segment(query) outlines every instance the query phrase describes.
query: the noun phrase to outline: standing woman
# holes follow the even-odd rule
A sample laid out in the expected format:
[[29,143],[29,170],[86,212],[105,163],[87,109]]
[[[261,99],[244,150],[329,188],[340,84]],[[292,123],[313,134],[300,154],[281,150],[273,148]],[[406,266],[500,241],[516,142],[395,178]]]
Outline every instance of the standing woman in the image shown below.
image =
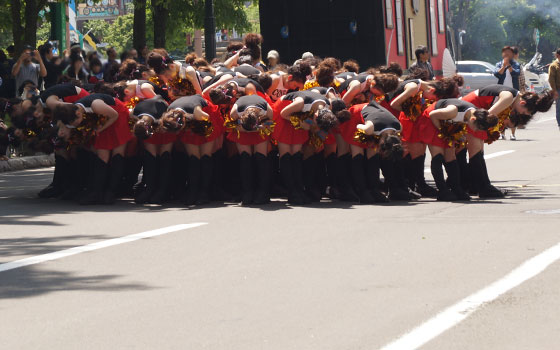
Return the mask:
[[[462,98],[463,100],[471,103],[477,107],[487,109],[490,113],[499,117],[498,129],[502,129],[508,126],[525,126],[536,112],[547,112],[554,102],[552,91],[547,91],[541,94],[537,94],[533,92],[527,92],[520,94],[518,90],[502,85],[495,84],[472,92]],[[489,133],[485,131],[476,131],[469,128],[467,138],[467,147],[469,155],[469,162],[468,167],[476,182],[472,184],[471,193],[478,193],[480,198],[503,198],[506,194],[491,184],[484,158],[484,143],[493,143],[500,135],[500,130],[496,133]]]
[[136,137],[144,142],[143,171],[143,181],[146,185],[145,189],[136,196],[135,202],[139,204],[150,203],[155,203],[160,204],[168,200],[170,190],[169,185],[171,181],[172,160],[171,155],[173,144],[176,139],[176,132],[182,127],[182,121],[170,120],[162,120],[162,115],[167,111],[168,105],[160,95],[155,97],[138,102],[131,114],[138,119],[134,126],[134,133]]
[[215,141],[221,136],[223,124],[223,120],[219,112],[218,107],[208,102],[200,95],[193,95],[179,98],[169,105],[167,112],[163,114],[163,119],[178,120],[182,120],[185,125],[182,132],[179,134],[179,138],[184,145],[189,158],[188,163],[188,174],[187,178],[188,184],[186,195],[183,202],[187,205],[200,204],[206,204],[210,202],[210,186],[212,178],[212,156]]
[[[336,118],[329,109],[330,102],[326,97],[315,92],[309,91],[299,91],[289,93],[278,100],[274,106],[274,119],[276,126],[272,137],[277,140],[280,159],[280,170],[284,184],[288,191],[288,203],[296,205],[306,204],[310,201],[304,193],[303,170],[303,160],[302,147],[309,137],[309,131],[314,127],[318,127],[324,131],[332,119],[336,125]],[[329,132],[332,127],[325,131]]]
[[[268,156],[269,135],[273,127],[272,123],[273,111],[271,107],[264,98],[256,95],[249,96],[243,96],[236,101],[231,110],[230,118],[238,126],[229,133],[227,139],[236,143],[238,151],[240,155],[240,171],[242,190],[242,205],[258,204],[258,205],[270,203],[269,190],[272,176],[271,161]],[[257,175],[257,181],[253,181],[253,174]]]
[[[461,176],[459,166],[457,162],[455,149],[465,136],[467,127],[473,130],[485,131],[497,125],[498,121],[497,117],[489,114],[486,109],[477,109],[473,104],[457,99],[441,99],[429,107],[423,114],[418,122],[421,131],[423,143],[427,144],[432,157],[431,164],[431,171],[438,190],[437,200],[442,201],[469,201],[470,197],[461,186]],[[448,176],[448,182],[444,178],[442,166],[444,166]]]
[[111,204],[115,202],[115,194],[124,171],[124,155],[127,142],[133,138],[128,125],[129,113],[127,108],[121,101],[105,94],[92,94],[77,101],[73,104],[58,104],[55,108],[53,114],[59,120],[68,128],[75,129],[86,124],[96,125],[93,147],[97,156],[94,161],[92,186],[87,194],[80,199],[80,204]]

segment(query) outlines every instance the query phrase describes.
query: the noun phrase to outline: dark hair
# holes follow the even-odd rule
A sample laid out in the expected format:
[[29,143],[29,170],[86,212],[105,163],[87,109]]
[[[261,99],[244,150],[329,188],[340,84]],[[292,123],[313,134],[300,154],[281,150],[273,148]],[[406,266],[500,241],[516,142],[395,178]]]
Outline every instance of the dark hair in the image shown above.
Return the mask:
[[90,71],[92,67],[97,66],[102,67],[102,62],[97,58],[93,58],[89,61],[89,65]]
[[351,113],[349,112],[345,103],[342,99],[335,99],[331,101],[331,110],[335,115],[336,116],[339,123],[343,123],[346,121],[350,120],[351,117]]
[[307,76],[309,76],[312,72],[311,68],[309,64],[305,62],[300,62],[288,68],[288,74],[292,75],[292,79],[295,81],[303,83],[307,80]]
[[233,88],[228,85],[224,86],[219,86],[211,90],[210,89],[209,95],[211,102],[216,105],[224,104],[228,104],[231,100],[233,97],[232,93],[232,89]]
[[[131,59],[126,59],[120,66],[119,72],[118,75],[119,79],[124,80],[129,80],[138,79],[135,75],[136,69],[137,71],[138,64],[135,60]],[[141,78],[141,72],[139,75],[140,75]]]
[[185,122],[186,112],[182,110],[178,109],[174,109],[163,113],[161,120],[161,125],[164,130],[170,132],[175,132],[181,129]]
[[420,55],[428,52],[428,48],[425,46],[421,45],[416,48],[415,53],[416,59],[418,60],[420,59]]
[[33,106],[22,112],[18,114],[11,117],[11,121],[14,126],[19,129],[30,129],[34,130],[37,129],[37,123],[34,114],[37,109]]
[[261,56],[261,51],[259,46],[263,41],[262,35],[255,33],[248,33],[244,39],[245,47],[240,54],[240,56],[245,54],[249,54],[254,61],[260,60]]
[[323,87],[328,87],[332,85],[334,81],[334,74],[336,70],[334,67],[327,62],[323,61],[319,65],[316,69],[315,73],[315,77],[318,84]]
[[260,74],[250,78],[256,81],[264,90],[264,91],[268,91],[268,90],[272,84],[272,78],[267,74]]
[[173,62],[172,58],[168,54],[166,50],[162,49],[153,49],[148,56],[147,63],[149,67],[153,69],[155,73],[159,75],[163,73],[169,69],[169,64],[172,64]]
[[374,75],[375,87],[380,89],[385,93],[389,93],[397,89],[399,84],[399,81],[397,76],[393,74],[390,74],[378,73]]
[[418,66],[413,66],[408,69],[408,74],[406,78],[406,80],[420,79],[425,81],[430,80],[430,75],[428,70],[420,67]]
[[251,131],[255,129],[259,120],[259,108],[250,107],[248,108],[242,114],[241,112],[240,119],[242,128],[247,131]]
[[393,62],[392,62],[388,65],[379,67],[379,72],[382,73],[390,74],[394,74],[398,77],[401,77],[403,74],[403,70],[399,63]]
[[53,111],[53,116],[55,121],[58,120],[65,124],[70,124],[77,118],[76,113],[79,107],[73,104],[57,104]]
[[487,110],[481,108],[474,110],[476,111],[472,114],[477,118],[474,122],[476,126],[477,129],[482,130],[487,130],[491,128],[496,126],[498,124],[499,120],[497,116],[489,113]]
[[531,115],[533,115],[537,112],[547,112],[551,107],[554,102],[554,96],[552,90],[547,90],[546,92],[539,94],[532,92],[526,92],[521,95],[521,99],[526,102],[526,107]]
[[401,140],[397,135],[384,133],[381,136],[379,144],[380,153],[384,159],[393,160],[400,160],[403,156],[404,151]]
[[235,41],[236,42],[231,42],[227,47],[226,49],[228,53],[241,50],[244,46],[245,45],[241,42]]
[[123,101],[125,97],[125,91],[128,86],[128,83],[125,81],[119,81],[113,85],[113,90],[116,95],[116,97]]
[[325,132],[329,132],[332,129],[338,125],[338,120],[334,113],[330,110],[328,108],[324,108],[320,110],[319,111],[316,118],[316,122],[319,129]]
[[321,64],[330,66],[335,72],[341,69],[342,65],[339,59],[332,57],[328,57],[324,59],[323,60],[319,65],[321,65]]
[[34,89],[37,89],[37,87],[33,81],[29,80],[24,80],[26,81],[22,82],[18,90],[18,95],[22,96],[25,87],[29,85],[30,86]]
[[555,52],[555,54],[560,55],[560,48],[557,48]]
[[449,77],[441,79],[436,81],[430,82],[430,86],[435,89],[434,93],[439,99],[443,99],[456,98],[459,96],[459,81],[461,84],[465,81],[459,76],[455,76],[453,77]]
[[109,95],[114,97],[118,97],[112,85],[103,81],[99,81],[94,85],[93,90],[94,93],[101,93]]
[[16,97],[17,98],[12,98],[8,99],[4,98],[0,98],[0,118],[2,118],[5,114],[9,114],[9,115],[13,112],[14,106],[22,102],[22,100],[21,99]]
[[511,46],[511,49],[514,54],[515,55],[519,54],[519,48],[516,46]]
[[533,117],[533,115],[527,114],[521,114],[514,111],[510,114],[509,120],[513,125],[515,127],[527,125],[529,122]]
[[343,63],[343,69],[348,72],[352,72],[357,73],[359,72],[360,68],[359,64],[354,60],[353,59],[349,59]]
[[144,140],[149,138],[153,133],[153,123],[149,125],[145,124],[141,119],[134,124],[133,131],[134,135],[140,140]]

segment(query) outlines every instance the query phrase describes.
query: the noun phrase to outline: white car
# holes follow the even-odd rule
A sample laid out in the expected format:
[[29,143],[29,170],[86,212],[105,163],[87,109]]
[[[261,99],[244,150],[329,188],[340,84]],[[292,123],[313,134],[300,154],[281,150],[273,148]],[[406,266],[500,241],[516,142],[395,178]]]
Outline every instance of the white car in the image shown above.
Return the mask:
[[465,83],[462,89],[462,93],[465,94],[492,84],[498,84],[498,79],[494,75],[495,66],[490,63],[482,61],[459,61],[456,63],[457,69],[457,73],[464,77]]

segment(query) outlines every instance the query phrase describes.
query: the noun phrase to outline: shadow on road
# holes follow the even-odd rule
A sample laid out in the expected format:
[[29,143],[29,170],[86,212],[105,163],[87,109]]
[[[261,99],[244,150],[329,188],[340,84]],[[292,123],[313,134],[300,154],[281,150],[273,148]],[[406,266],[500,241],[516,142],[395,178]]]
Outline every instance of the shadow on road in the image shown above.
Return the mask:
[[123,276],[117,275],[108,275],[80,276],[70,272],[50,270],[36,266],[30,266],[23,268],[17,269],[0,273],[0,299],[15,299],[33,297],[61,291],[87,291],[110,292],[132,290],[142,291],[154,288],[141,283],[119,283],[117,280]]

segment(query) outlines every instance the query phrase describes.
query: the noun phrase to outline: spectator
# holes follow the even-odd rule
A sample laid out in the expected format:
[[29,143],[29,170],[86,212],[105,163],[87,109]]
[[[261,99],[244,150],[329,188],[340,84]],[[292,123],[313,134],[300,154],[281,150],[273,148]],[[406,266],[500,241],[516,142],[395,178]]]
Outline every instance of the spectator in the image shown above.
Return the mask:
[[2,85],[0,89],[0,97],[11,98],[15,97],[15,80],[11,73],[13,67],[15,63],[14,56],[14,47],[15,46],[11,45],[7,47],[8,56],[5,61],[0,62],[0,65],[2,65],[2,70],[6,70],[6,76],[2,75],[2,79],[3,81]]
[[[520,64],[519,86],[519,91],[522,93],[527,91],[527,88],[525,76],[523,66],[522,68]],[[519,48],[515,46],[512,46],[512,50],[514,54],[514,60],[518,62],[519,62]]]
[[101,61],[97,58],[95,58],[90,60],[89,69],[90,73],[88,78],[88,82],[91,84],[95,84],[101,81],[103,81],[103,67]]
[[[138,62],[138,51],[135,49],[133,48],[128,51],[128,58],[130,58]],[[120,61],[123,62],[125,61]]]
[[113,47],[109,47],[111,48],[107,49],[107,54],[108,60],[105,64],[103,68],[103,74],[106,82],[114,82],[111,80],[111,70],[112,72],[114,64],[118,65],[117,57],[117,53],[115,49]]
[[429,51],[427,47],[421,45],[416,48],[415,53],[416,58],[416,62],[413,63],[410,68],[417,67],[427,70],[429,74],[429,80],[433,80],[435,77],[432,65],[429,61],[430,59],[430,55]]
[[148,47],[144,45],[141,50],[137,62],[141,64],[146,64],[147,60],[147,57],[149,53],[149,51]]
[[[37,87],[39,82],[39,76],[44,77],[47,75],[47,72],[40,55],[37,50],[33,50],[30,46],[26,45],[23,52],[18,60],[12,69],[12,74],[15,78],[16,82],[16,92],[19,90],[24,81],[32,81]],[[32,61],[34,59],[39,63],[33,63]]]
[[270,50],[267,55],[268,64],[267,67],[269,71],[270,71],[274,70],[277,66],[279,62],[279,53],[275,50]]
[[505,46],[502,50],[502,56],[503,60],[497,63],[496,64],[496,70],[494,74],[498,79],[498,84],[510,87],[519,90],[519,77],[521,69],[518,62],[514,60],[514,53],[513,49],[509,46]]
[[43,79],[44,84],[44,88],[46,89],[57,84],[62,74],[63,68],[61,61],[58,57],[54,57],[53,50],[53,46],[50,42],[46,42],[45,44],[39,47],[39,51],[47,72],[47,75]]
[[549,83],[553,92],[554,92],[554,97],[556,101],[556,115],[557,123],[560,130],[560,47],[554,52],[555,56],[555,60],[550,64],[549,71]]
[[74,53],[70,57],[70,65],[63,71],[64,80],[69,81],[79,81],[83,84],[87,83],[87,74],[83,67],[84,62],[82,56],[78,54]]

